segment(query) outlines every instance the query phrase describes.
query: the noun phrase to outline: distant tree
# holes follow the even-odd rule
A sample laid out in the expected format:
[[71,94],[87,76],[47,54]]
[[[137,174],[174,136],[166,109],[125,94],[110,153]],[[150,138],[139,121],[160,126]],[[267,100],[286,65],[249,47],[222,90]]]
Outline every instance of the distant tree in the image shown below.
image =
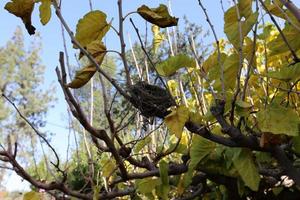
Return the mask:
[[[40,55],[41,45],[39,36],[37,35],[27,49],[24,43],[24,39],[22,31],[18,26],[11,40],[4,46],[0,48],[0,84],[1,92],[15,104],[23,115],[36,127],[43,127],[45,124],[45,116],[54,99],[54,88],[45,90],[40,83],[43,83],[45,67],[41,64]],[[28,158],[22,161],[27,160],[27,164],[33,163],[33,154],[35,150],[38,137],[33,131],[31,127],[23,120],[9,102],[8,103],[4,98],[0,98],[0,105],[1,110],[0,117],[0,143],[10,141],[11,144],[18,143],[19,152],[19,156]],[[30,151],[23,151],[28,149],[28,146],[33,149]],[[5,173],[0,173],[2,177]],[[1,165],[5,164],[2,161]]]

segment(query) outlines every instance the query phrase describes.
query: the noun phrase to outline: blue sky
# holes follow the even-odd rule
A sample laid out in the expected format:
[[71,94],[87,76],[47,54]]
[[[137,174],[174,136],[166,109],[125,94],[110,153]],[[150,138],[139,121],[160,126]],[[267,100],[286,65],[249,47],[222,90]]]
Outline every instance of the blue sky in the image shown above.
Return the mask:
[[[60,24],[53,11],[51,20],[46,26],[42,26],[39,20],[38,7],[36,6],[32,17],[33,24],[42,37],[42,51],[41,58],[43,63],[46,67],[45,82],[42,87],[47,88],[51,83],[55,83],[58,100],[53,109],[51,109],[47,117],[48,125],[42,130],[56,134],[52,140],[53,145],[58,148],[58,151],[62,156],[66,150],[67,143],[68,131],[65,127],[68,125],[67,108],[61,91],[58,84],[55,72],[55,68],[58,64],[58,53],[63,50],[63,45]],[[204,15],[198,4],[197,0],[171,0],[173,15],[179,18],[179,27],[183,24],[183,17],[185,14],[190,21],[202,25],[204,30],[208,30],[209,28]],[[20,19],[8,13],[3,7],[9,1],[3,0],[0,3],[1,10],[0,13],[0,46],[3,46],[12,36],[17,26],[22,27],[24,34],[26,43],[29,43],[32,39],[27,33]],[[75,32],[77,22],[83,15],[89,11],[89,5],[87,0],[76,0],[70,1],[64,0],[62,6],[62,13],[70,27]],[[205,5],[210,16],[210,19],[214,25],[218,36],[224,38],[223,29],[223,13],[218,0],[202,0],[203,4]],[[106,13],[109,21],[113,18],[113,24],[116,28],[118,25],[117,0],[92,1],[94,9],[98,9]],[[157,1],[159,0],[123,0],[124,7],[123,12],[126,13],[133,11],[144,3],[150,7],[156,7],[161,3],[168,4],[167,0]],[[107,35],[106,42],[107,48],[118,50],[119,46],[118,39],[112,31]],[[12,190],[16,189],[28,188],[25,184],[17,181],[16,176],[11,177],[7,184],[7,189]],[[131,37],[135,40],[135,33],[128,19],[125,24],[125,35],[128,44],[127,33],[130,33]],[[134,14],[132,17],[142,32],[144,29],[144,23],[138,15]],[[67,43],[69,50],[69,55],[71,58],[71,64],[76,65],[73,58],[76,52],[72,50],[70,41],[67,36]],[[211,44],[213,41],[212,35],[207,39],[206,44]]]

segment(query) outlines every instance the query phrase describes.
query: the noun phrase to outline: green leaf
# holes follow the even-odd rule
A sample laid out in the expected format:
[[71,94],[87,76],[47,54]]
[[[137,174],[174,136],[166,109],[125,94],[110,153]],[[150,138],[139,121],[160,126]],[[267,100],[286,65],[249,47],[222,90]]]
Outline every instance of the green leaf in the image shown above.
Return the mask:
[[168,9],[166,5],[160,4],[160,6],[156,8],[150,8],[145,5],[143,5],[137,9],[137,11],[145,20],[162,28],[166,27],[175,26],[176,26],[178,22],[178,18],[173,17],[168,13]]
[[274,71],[271,71],[264,75],[263,76],[280,80],[288,82],[289,81],[293,81],[298,79],[299,77],[300,79],[300,63],[297,63],[291,66],[286,66],[282,67],[278,70]]
[[33,0],[11,0],[13,1],[9,2],[5,5],[5,9],[9,12],[22,19],[23,22],[29,34],[31,35],[35,33],[35,28],[32,24],[31,19],[32,12],[34,8],[34,4],[35,4]]
[[[78,42],[84,47],[85,47],[92,42],[96,40],[101,41],[109,29],[111,25],[107,23],[106,18],[106,14],[98,10],[94,11],[92,11],[86,14],[83,18],[79,20],[77,25],[76,28],[76,33],[75,37]],[[78,48],[75,45],[74,48]]]
[[243,116],[245,117],[249,115],[251,110],[252,106],[250,103],[240,100],[238,100],[235,102],[236,106],[236,111],[239,116]]
[[30,192],[25,193],[23,197],[23,200],[42,200],[41,195],[40,197],[40,193],[34,191],[30,191]]
[[174,134],[179,138],[181,138],[182,132],[186,122],[188,121],[189,117],[189,111],[185,106],[181,105],[170,113],[170,114],[165,117],[164,121],[166,125],[172,134]]
[[156,178],[143,178],[145,179],[136,180],[136,185],[137,191],[143,194],[151,193],[155,188],[157,186],[160,184],[160,180]]
[[236,149],[233,159],[233,163],[235,167],[240,175],[246,186],[248,186],[251,190],[256,191],[258,191],[260,181],[260,177],[258,171],[258,170],[253,160],[253,156],[251,151],[247,149],[237,148]]
[[216,144],[202,137],[197,135],[193,135],[193,138],[190,151],[190,161],[188,169],[188,172],[185,174],[184,179],[184,184],[186,188],[191,182],[192,176],[194,171],[198,164],[216,148]]
[[97,185],[93,186],[93,200],[98,200],[100,196],[100,192],[101,188]]
[[203,159],[208,155],[216,148],[216,144],[215,143],[200,136],[194,134],[193,139],[190,152],[190,156],[191,162],[190,160],[189,168],[193,168],[194,169],[198,164]]
[[40,20],[43,25],[46,25],[49,21],[51,17],[51,0],[41,0],[41,4],[39,8],[40,15],[38,16],[40,16]]
[[298,153],[300,153],[300,136],[296,136],[298,137],[293,137],[292,142],[293,140],[293,149]]
[[194,68],[196,65],[196,63],[194,59],[188,56],[183,54],[181,54],[174,56],[170,57],[166,60],[162,62],[156,66],[156,69],[161,76],[170,76],[174,74],[178,69],[185,67],[190,67]]
[[[291,48],[296,52],[300,49],[300,44],[299,35],[300,33],[294,26],[287,23],[286,23],[284,28],[282,31],[282,32],[287,40]],[[280,34],[276,37],[276,38],[269,43],[268,46],[271,52],[270,51],[270,56],[273,56],[283,54],[289,52],[290,50],[288,46],[285,42]]]
[[95,66],[93,65],[89,65],[76,72],[75,78],[74,78],[72,82],[67,85],[68,87],[73,88],[80,88],[86,84],[93,76],[96,72],[97,71]]
[[219,65],[223,63],[227,56],[225,53],[221,53],[220,58],[220,62],[222,63],[218,63],[218,52],[216,51],[213,53],[204,61],[202,66],[203,68],[206,72],[211,70],[212,69],[216,68],[218,74],[220,72],[220,68]]
[[162,160],[159,163],[159,168],[160,178],[163,185],[169,185],[168,167],[168,163],[166,161]]
[[[234,89],[236,80],[236,76],[238,71],[239,65],[239,55],[236,53],[234,53],[227,57],[226,58],[223,64],[224,72],[224,83],[226,87],[227,88]],[[210,73],[209,75],[209,79],[211,80],[215,80],[214,87],[216,90],[220,90],[221,88],[220,72],[220,68],[221,67],[217,66],[216,67],[214,70],[215,73]]]
[[161,183],[158,187],[157,185],[156,191],[159,197],[160,197],[164,200],[168,200],[169,199],[168,196],[170,188],[169,183],[168,166],[167,162],[166,162],[163,160],[161,160],[159,164],[159,170]]
[[158,26],[154,25],[153,25],[151,29],[153,34],[153,51],[156,53],[160,45],[163,41],[165,39],[164,35],[160,32],[160,28]]
[[292,136],[299,136],[299,122],[300,124],[299,118],[295,110],[291,109],[293,108],[285,107],[274,103],[269,105],[265,108],[266,109],[260,110],[257,114],[257,120],[259,127],[262,132],[276,134],[282,134]]
[[151,137],[147,137],[139,141],[136,145],[134,149],[134,152],[137,153],[141,151],[145,146],[151,142]]
[[[224,25],[224,32],[226,33],[228,40],[232,43],[235,48],[239,48],[240,39],[239,24],[238,19],[238,15],[236,6],[234,5],[225,12],[224,17],[225,24]],[[241,19],[242,37],[243,38],[249,33],[253,25],[257,22],[258,14],[257,12],[255,13],[252,12],[252,0],[239,0],[239,2],[237,5]]]

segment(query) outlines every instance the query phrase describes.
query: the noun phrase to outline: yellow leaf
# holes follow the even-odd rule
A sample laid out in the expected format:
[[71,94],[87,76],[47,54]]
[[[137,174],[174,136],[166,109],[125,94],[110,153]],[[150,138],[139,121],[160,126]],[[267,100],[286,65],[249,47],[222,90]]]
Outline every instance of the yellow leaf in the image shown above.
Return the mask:
[[280,134],[282,134],[292,136],[299,136],[299,128],[300,120],[296,112],[296,111],[291,108],[284,107],[280,105],[274,103],[267,106],[266,109],[262,110],[257,113],[257,119],[260,130],[265,133]]
[[175,97],[180,95],[179,92],[179,85],[177,81],[173,80],[168,80],[167,83],[169,90],[172,96]]
[[[83,18],[79,20],[77,25],[76,28],[76,33],[75,37],[78,42],[84,47],[85,47],[90,43],[96,40],[97,40],[101,41],[105,34],[106,34],[110,27],[106,20],[106,14],[98,10],[94,11],[92,11],[86,14]],[[74,48],[78,48],[75,45]]]
[[34,4],[35,4],[34,0],[11,0],[13,1],[9,2],[5,5],[5,9],[16,16],[21,18],[29,34],[31,35],[35,33],[35,28],[32,24],[31,19],[32,12],[34,8]]
[[46,25],[49,21],[51,17],[51,0],[41,0],[41,4],[39,8],[40,16],[40,20],[43,25]]
[[93,65],[89,65],[76,72],[76,74],[74,80],[70,83],[67,86],[71,88],[79,88],[83,86],[92,78],[96,71],[97,71],[95,66]]
[[158,49],[158,48],[165,38],[163,34],[160,32],[160,28],[158,26],[154,25],[153,25],[151,29],[153,34],[153,51],[156,53]]
[[[74,79],[70,84],[69,82],[68,87],[73,88],[79,88],[86,84],[93,76],[97,70],[95,66],[93,65],[89,65],[76,72],[76,74]],[[92,42],[87,45],[87,50],[94,58],[99,65],[99,66],[102,64],[104,57],[106,53],[106,48],[103,44],[103,43],[97,40]]]
[[170,114],[165,117],[164,121],[172,134],[174,134],[179,138],[181,137],[183,129],[185,125],[189,118],[189,112],[187,108],[185,106],[181,105],[170,113]]
[[168,9],[166,5],[160,4],[160,6],[156,8],[150,8],[145,5],[143,5],[137,9],[137,11],[145,20],[162,28],[173,26],[176,26],[178,22],[178,18],[173,17],[168,13]]
[[100,66],[102,62],[106,53],[106,48],[104,44],[98,40],[96,40],[87,45],[87,50],[95,59]]
[[194,123],[198,125],[202,125],[203,123],[203,116],[201,116],[199,112],[190,112],[189,115],[189,120]]
[[34,191],[30,191],[30,192],[25,193],[23,197],[23,200],[41,200],[42,199],[39,193]]
[[105,177],[110,177],[112,174],[116,169],[116,164],[114,160],[112,159],[108,159],[106,163],[104,165],[102,169],[102,175]]

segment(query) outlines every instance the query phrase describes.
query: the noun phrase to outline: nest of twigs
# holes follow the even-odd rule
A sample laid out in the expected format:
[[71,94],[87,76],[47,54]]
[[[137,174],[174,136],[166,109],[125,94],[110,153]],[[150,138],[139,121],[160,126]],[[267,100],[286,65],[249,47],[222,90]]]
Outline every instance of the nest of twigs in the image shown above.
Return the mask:
[[155,85],[151,85],[145,82],[141,81],[129,87],[129,91],[131,98],[131,103],[140,111],[142,115],[148,118],[151,117],[158,117],[163,118],[168,114],[171,112],[167,109],[175,105],[175,102],[166,89],[159,87]]

